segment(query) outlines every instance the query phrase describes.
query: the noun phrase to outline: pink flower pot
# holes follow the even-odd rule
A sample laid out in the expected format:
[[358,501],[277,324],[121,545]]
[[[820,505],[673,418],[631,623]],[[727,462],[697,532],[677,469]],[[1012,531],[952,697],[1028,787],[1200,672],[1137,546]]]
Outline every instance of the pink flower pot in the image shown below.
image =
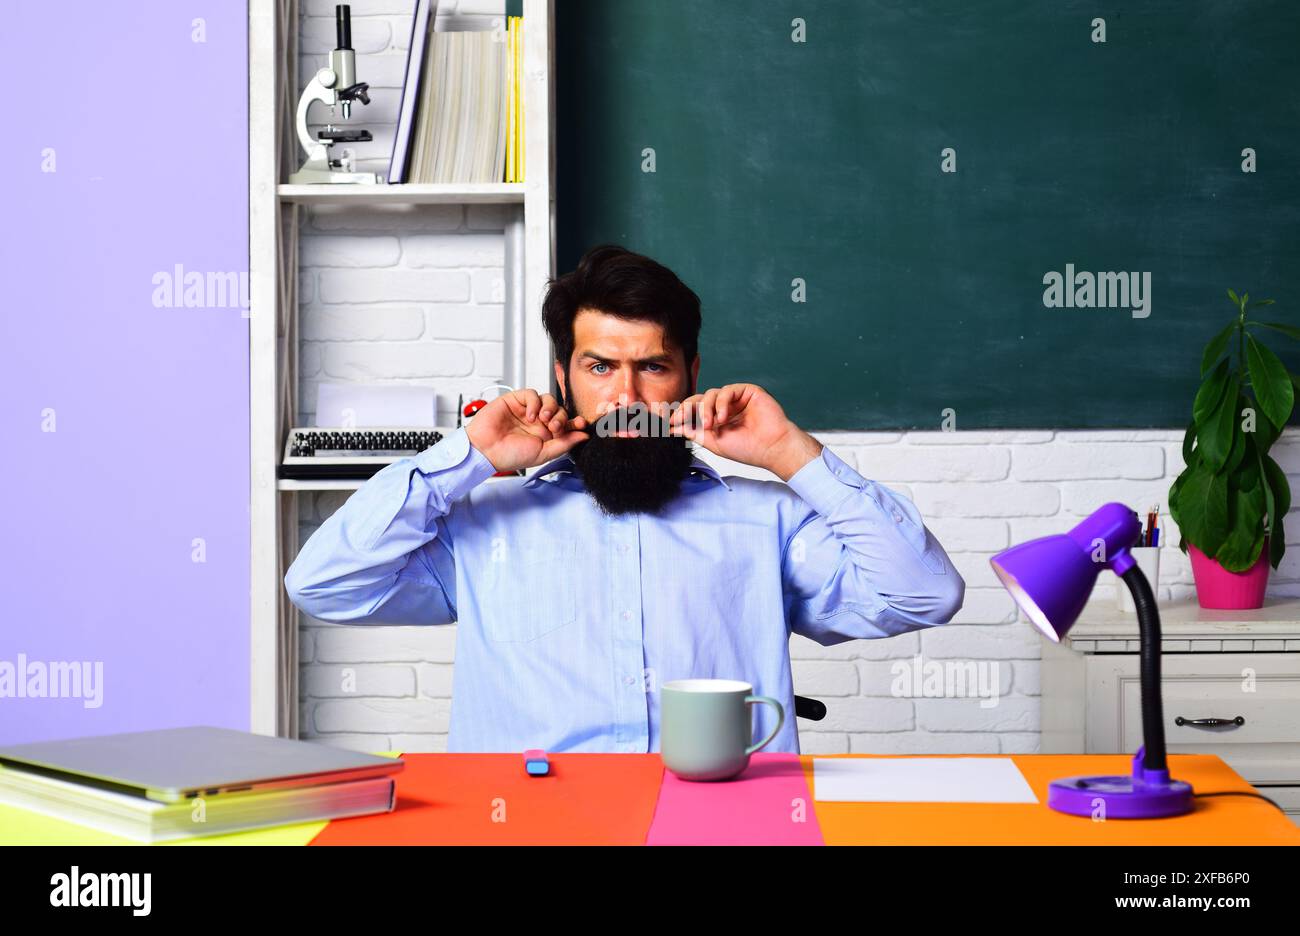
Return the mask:
[[1266,535],[1259,558],[1251,568],[1237,574],[1224,569],[1218,561],[1206,556],[1192,544],[1188,544],[1198,601],[1201,607],[1209,609],[1257,609],[1262,607],[1269,575],[1269,541]]

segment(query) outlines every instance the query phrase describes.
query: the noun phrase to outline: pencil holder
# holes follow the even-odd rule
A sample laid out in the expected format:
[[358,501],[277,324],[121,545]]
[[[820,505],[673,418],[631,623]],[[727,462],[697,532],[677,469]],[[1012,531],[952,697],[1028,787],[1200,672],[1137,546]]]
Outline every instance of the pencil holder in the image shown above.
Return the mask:
[[[1148,582],[1153,596],[1158,596],[1159,555],[1160,547],[1132,547],[1129,551]],[[1136,614],[1136,607],[1130,589],[1122,579],[1117,579],[1117,599],[1119,610],[1132,614]]]

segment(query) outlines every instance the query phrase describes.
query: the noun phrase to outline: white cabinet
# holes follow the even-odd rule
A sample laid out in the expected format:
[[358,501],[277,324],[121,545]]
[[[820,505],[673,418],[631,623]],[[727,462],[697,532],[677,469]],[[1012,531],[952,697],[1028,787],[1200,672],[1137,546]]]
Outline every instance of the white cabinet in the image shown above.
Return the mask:
[[[1203,610],[1193,601],[1161,606],[1163,715],[1168,753],[1213,753],[1284,808],[1300,826],[1300,599],[1273,599],[1254,612]],[[1133,753],[1142,743],[1137,617],[1094,601],[1061,645],[1044,643],[1042,666],[1042,752],[1047,753]],[[1219,719],[1227,724],[1206,725],[1204,719]]]

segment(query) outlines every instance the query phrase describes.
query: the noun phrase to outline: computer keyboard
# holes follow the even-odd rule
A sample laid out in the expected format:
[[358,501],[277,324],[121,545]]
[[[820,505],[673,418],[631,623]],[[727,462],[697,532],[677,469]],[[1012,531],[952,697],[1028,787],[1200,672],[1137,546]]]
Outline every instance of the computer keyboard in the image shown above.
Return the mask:
[[[321,427],[292,429],[287,437],[278,478],[294,480],[365,480],[395,461],[416,455],[437,444],[454,429],[401,426],[352,429]],[[525,470],[496,472],[494,478],[525,477]]]
[[435,428],[407,427],[376,427],[352,429],[321,427],[291,429],[288,435],[279,473],[281,478],[301,480],[322,479],[363,479],[371,477],[385,466],[403,458],[416,455],[444,439],[444,432]]

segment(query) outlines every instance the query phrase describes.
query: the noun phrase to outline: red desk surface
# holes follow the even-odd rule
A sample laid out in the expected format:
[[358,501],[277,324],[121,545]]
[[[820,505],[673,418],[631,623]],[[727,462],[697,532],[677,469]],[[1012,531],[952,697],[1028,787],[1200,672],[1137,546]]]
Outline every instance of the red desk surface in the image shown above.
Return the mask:
[[402,754],[406,767],[396,775],[397,800],[393,813],[331,821],[309,844],[316,845],[402,844],[491,844],[514,845],[549,844],[643,844],[653,816],[664,768],[657,755],[550,753],[550,775],[530,778],[524,771],[523,754]]

